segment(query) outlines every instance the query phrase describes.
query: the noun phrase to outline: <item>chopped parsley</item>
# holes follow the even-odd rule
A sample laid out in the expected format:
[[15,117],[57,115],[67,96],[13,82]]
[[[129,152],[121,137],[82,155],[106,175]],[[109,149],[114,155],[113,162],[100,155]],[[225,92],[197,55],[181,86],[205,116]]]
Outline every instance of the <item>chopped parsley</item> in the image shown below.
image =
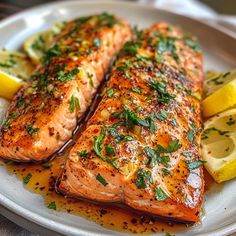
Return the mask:
[[166,176],[170,174],[170,171],[168,169],[164,168],[160,169],[162,170],[164,176]]
[[150,171],[146,170],[140,169],[137,174],[136,184],[139,189],[143,189],[147,187],[147,182],[151,183],[151,184],[153,183],[153,179]]
[[87,73],[89,79],[89,83],[92,88],[94,88],[93,78],[92,80],[93,77],[93,74],[89,73]]
[[157,149],[159,153],[169,153],[177,151],[182,145],[180,144],[178,139],[174,140],[171,140],[167,147],[166,148],[162,147],[159,143],[157,146]]
[[115,93],[115,89],[111,88],[108,90],[107,91],[107,96],[111,98],[112,97],[113,97]]
[[[113,124],[113,127],[108,128],[108,131],[111,135],[112,136],[115,138],[118,143],[124,141],[122,142],[133,141],[134,139],[131,135],[127,135],[119,134],[116,128],[116,126],[115,128]],[[122,123],[123,125],[123,122]]]
[[131,88],[130,91],[140,94],[142,94],[142,89],[138,88]]
[[45,54],[43,58],[43,61],[45,65],[48,65],[52,59],[53,57],[58,56],[62,56],[62,52],[60,51],[58,43],[57,45],[56,43],[53,47],[48,49]]
[[196,161],[186,161],[186,162],[188,166],[189,170],[193,170],[198,168],[206,163],[206,161],[198,160],[194,160]]
[[174,127],[178,125],[177,121],[174,117],[170,122],[173,127],[174,125]]
[[27,131],[31,136],[38,132],[39,130],[39,128],[34,128],[32,124],[29,124],[25,126]]
[[14,119],[18,116],[19,116],[19,113],[17,112],[12,112],[6,119],[3,124],[2,128],[7,128],[9,125],[10,121]]
[[185,34],[184,39],[185,44],[192,49],[197,52],[201,49],[200,48],[198,42],[196,40],[192,39],[191,38],[188,34]]
[[150,88],[159,94],[159,98],[158,96],[157,101],[163,104],[167,104],[171,101],[170,100],[175,98],[175,96],[174,95],[169,93],[165,90],[167,90],[167,84],[163,81],[151,81],[150,84]]
[[112,159],[106,158],[106,157],[102,155],[101,150],[102,150],[101,146],[102,142],[105,137],[105,128],[103,127],[102,126],[100,134],[96,137],[95,136],[93,148],[94,151],[97,155],[99,157],[104,161],[111,164],[116,168],[118,168],[117,163],[115,161],[118,159],[116,158],[110,158]]
[[194,134],[193,130],[189,130],[187,133],[187,137],[190,142],[193,143],[194,139]]
[[26,186],[27,185],[32,177],[32,174],[30,173],[28,174],[26,174],[28,175],[23,178],[23,182]]
[[126,62],[118,67],[117,66],[117,70],[118,70],[124,73],[127,78],[130,79],[131,77],[131,76],[128,70],[129,70],[130,66],[130,63],[128,61],[124,61]]
[[166,120],[167,118],[167,114],[164,110],[160,110],[160,112],[155,115],[157,119],[158,119],[162,121]]
[[168,198],[170,197],[165,193],[161,187],[156,187],[155,190],[155,196],[156,200],[161,201],[163,201],[167,199]]
[[88,155],[88,154],[87,150],[83,150],[79,152],[77,152],[78,156],[83,157],[87,157]]
[[98,16],[97,23],[98,24],[105,27],[111,27],[118,23],[115,17],[114,16],[114,15],[109,14],[105,12],[103,13]]
[[105,146],[106,154],[107,155],[115,155],[115,152],[111,144]]
[[47,162],[43,163],[40,165],[46,169],[48,169],[52,167],[52,163],[50,162]]
[[166,52],[170,52],[173,58],[178,62],[179,60],[178,53],[177,55],[175,43],[178,39],[173,37],[166,37],[162,34],[159,33],[159,41],[157,43],[157,51],[156,49],[157,62],[162,62],[163,58],[163,54]]
[[106,159],[101,153],[101,146],[102,142],[105,137],[105,128],[103,127],[102,126],[100,134],[95,138],[95,140],[94,144],[93,149],[98,156],[102,159],[104,160]]
[[126,43],[123,48],[124,52],[129,55],[130,54],[136,54],[137,52],[137,50],[139,46],[139,44],[135,42],[130,41]]
[[125,128],[130,129],[134,127],[134,125],[138,125],[143,126],[149,128],[150,132],[154,133],[155,129],[154,117],[151,115],[148,117],[144,119],[138,117],[136,113],[132,111],[127,108],[124,108],[123,111],[115,115],[120,116],[122,116],[124,119]]
[[31,46],[33,49],[38,51],[45,52],[45,41],[43,37],[42,36],[41,34],[33,43]]
[[74,77],[74,75],[78,74],[79,70],[78,68],[74,68],[74,69],[70,71],[65,73],[66,72],[60,71],[58,72],[57,75],[58,76],[57,79],[62,82],[66,82],[67,81],[76,79]]
[[159,144],[158,144],[156,149],[155,150],[149,147],[145,147],[143,150],[145,154],[149,157],[149,161],[148,161],[147,165],[153,167],[158,163],[162,163],[163,165],[167,167],[170,160],[169,156],[163,155],[163,154],[167,153],[171,153],[176,151],[182,146],[180,145],[178,140],[172,140],[166,148],[165,148]]
[[173,236],[175,235],[168,233],[170,232],[166,232],[165,235],[166,236]]
[[93,42],[93,44],[96,48],[100,48],[101,46],[101,39],[96,37]]
[[69,109],[72,114],[74,112],[76,108],[79,110],[81,109],[80,106],[79,100],[76,96],[75,98],[73,94],[69,100],[68,99],[69,106],[70,104]]
[[24,101],[22,97],[19,97],[17,101],[15,106],[17,107],[15,108],[20,108],[24,103]]
[[99,174],[96,176],[96,180],[100,182],[103,186],[106,186],[108,184],[106,180]]
[[47,207],[48,208],[54,210],[58,209],[57,208],[55,201],[51,202]]

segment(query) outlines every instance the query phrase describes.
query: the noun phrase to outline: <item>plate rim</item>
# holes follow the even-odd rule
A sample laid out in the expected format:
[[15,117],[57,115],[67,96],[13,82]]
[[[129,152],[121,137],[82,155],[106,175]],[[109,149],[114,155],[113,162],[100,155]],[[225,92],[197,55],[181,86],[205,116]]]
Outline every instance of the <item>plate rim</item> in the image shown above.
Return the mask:
[[[236,34],[229,30],[221,26],[216,25],[204,22],[205,21],[186,16],[167,10],[155,7],[154,5],[137,2],[128,2],[124,0],[100,0],[99,2],[95,0],[85,0],[77,1],[70,0],[66,1],[56,2],[51,2],[38,5],[14,14],[0,21],[0,32],[1,28],[31,14],[34,14],[35,11],[40,11],[46,8],[52,8],[56,6],[62,7],[65,5],[72,5],[70,4],[79,5],[102,4],[117,5],[118,3],[129,7],[138,5],[144,8],[164,12],[165,14],[174,15],[178,17],[184,18],[188,20],[211,28],[217,31],[227,35],[235,40],[236,40]],[[55,221],[29,210],[19,205],[5,196],[0,192],[0,205],[6,208],[13,213],[27,220],[47,229],[60,233],[74,235],[98,236],[100,234],[95,232],[84,230],[80,228],[67,225],[57,221]],[[228,224],[225,226],[210,232],[199,234],[196,236],[213,236],[217,233],[219,235],[227,235],[236,232],[236,220],[235,222]],[[103,232],[102,236],[103,235],[110,235],[109,232]]]

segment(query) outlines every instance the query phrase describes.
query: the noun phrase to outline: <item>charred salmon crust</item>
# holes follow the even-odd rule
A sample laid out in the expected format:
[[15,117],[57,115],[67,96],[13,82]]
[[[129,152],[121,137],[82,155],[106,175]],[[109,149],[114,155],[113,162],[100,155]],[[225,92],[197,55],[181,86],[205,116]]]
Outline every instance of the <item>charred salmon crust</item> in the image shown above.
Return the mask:
[[93,115],[88,122],[85,130],[71,150],[60,179],[58,189],[70,196],[82,197],[101,202],[122,202],[137,210],[166,217],[170,217],[180,221],[195,222],[199,221],[199,212],[201,205],[204,186],[200,146],[201,119],[200,114],[200,101],[202,86],[202,54],[194,37],[183,33],[180,29],[165,23],[157,23],[150,28],[139,33],[136,40],[126,43],[112,70],[111,76],[105,88],[102,99]]
[[118,53],[126,41],[131,39],[131,29],[125,20],[119,19],[107,13],[95,16],[83,17],[65,24],[61,32],[56,38],[51,48],[46,52],[41,65],[36,71],[28,84],[19,91],[14,98],[8,111],[8,115],[1,130],[0,137],[0,157],[21,161],[41,161],[46,159],[59,149],[70,139],[75,128],[78,120],[89,106],[94,95],[99,85],[117,53]]

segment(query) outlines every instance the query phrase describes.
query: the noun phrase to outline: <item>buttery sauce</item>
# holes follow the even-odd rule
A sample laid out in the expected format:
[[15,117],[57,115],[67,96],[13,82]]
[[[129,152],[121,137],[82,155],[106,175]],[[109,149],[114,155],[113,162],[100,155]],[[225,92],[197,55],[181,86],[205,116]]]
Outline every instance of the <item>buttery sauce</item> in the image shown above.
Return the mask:
[[[102,226],[111,229],[128,233],[144,234],[159,233],[165,234],[165,232],[174,233],[185,229],[190,226],[183,224],[173,222],[150,216],[146,216],[137,212],[133,212],[125,208],[117,206],[99,205],[91,202],[65,197],[55,191],[55,183],[56,179],[59,175],[68,151],[62,155],[57,157],[45,164],[29,164],[15,163],[10,161],[6,162],[1,161],[10,174],[16,175],[23,183],[26,189],[32,192],[42,195],[45,201],[45,205],[52,210],[62,211],[81,216],[93,221]],[[208,191],[213,183],[211,176],[204,171],[206,191]]]
[[45,205],[52,210],[62,211],[81,216],[93,221],[102,226],[111,229],[128,233],[134,233],[139,234],[143,233],[148,234],[157,232],[165,234],[165,232],[173,233],[185,229],[188,225],[178,223],[174,223],[170,221],[140,214],[118,206],[99,205],[91,202],[65,197],[55,191],[55,182],[57,177],[60,173],[66,154],[56,157],[56,158],[46,164],[25,164],[15,163],[10,161],[6,162],[1,161],[8,171],[8,173],[16,175],[23,183],[26,189],[32,192],[42,195],[45,201]]

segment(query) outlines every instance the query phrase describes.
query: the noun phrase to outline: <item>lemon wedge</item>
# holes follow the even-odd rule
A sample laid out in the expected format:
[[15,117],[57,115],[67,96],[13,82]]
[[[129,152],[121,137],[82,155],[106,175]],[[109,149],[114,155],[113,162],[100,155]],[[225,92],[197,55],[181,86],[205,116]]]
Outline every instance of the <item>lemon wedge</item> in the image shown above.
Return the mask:
[[25,51],[31,59],[34,64],[38,65],[40,62],[42,57],[47,50],[48,48],[52,46],[53,40],[55,37],[61,30],[64,26],[66,24],[62,23],[57,23],[48,31],[40,32],[33,35],[28,38],[24,43],[24,49]]
[[206,161],[205,167],[206,167],[208,171],[218,183],[229,180],[236,177],[236,109],[231,109],[213,117],[206,121],[204,125],[204,131],[202,135],[202,150],[203,160]]
[[53,39],[52,34],[50,31],[44,31],[46,32],[41,32],[33,35],[31,36],[25,41],[24,45],[24,49],[31,59],[33,63],[37,65],[38,64],[40,63],[40,60],[48,48],[50,43],[52,40]]
[[234,70],[229,71],[222,73],[217,73],[210,71],[206,72],[205,77],[203,89],[203,96],[204,98],[212,94],[216,91],[221,88],[228,83],[235,79],[236,79],[236,69]]
[[2,71],[8,74],[22,79],[25,80],[29,79],[30,76],[35,68],[29,59],[26,55],[26,54],[16,51],[4,50],[0,50],[0,71]]
[[212,94],[204,99],[202,103],[203,115],[205,117],[209,117],[216,114],[231,108],[236,105],[236,78],[230,82],[226,84],[222,87],[220,88]]
[[13,96],[19,89],[23,84],[23,81],[17,78],[2,71],[0,71],[0,85],[1,83],[0,90],[0,96],[4,97],[8,99],[11,99]]

